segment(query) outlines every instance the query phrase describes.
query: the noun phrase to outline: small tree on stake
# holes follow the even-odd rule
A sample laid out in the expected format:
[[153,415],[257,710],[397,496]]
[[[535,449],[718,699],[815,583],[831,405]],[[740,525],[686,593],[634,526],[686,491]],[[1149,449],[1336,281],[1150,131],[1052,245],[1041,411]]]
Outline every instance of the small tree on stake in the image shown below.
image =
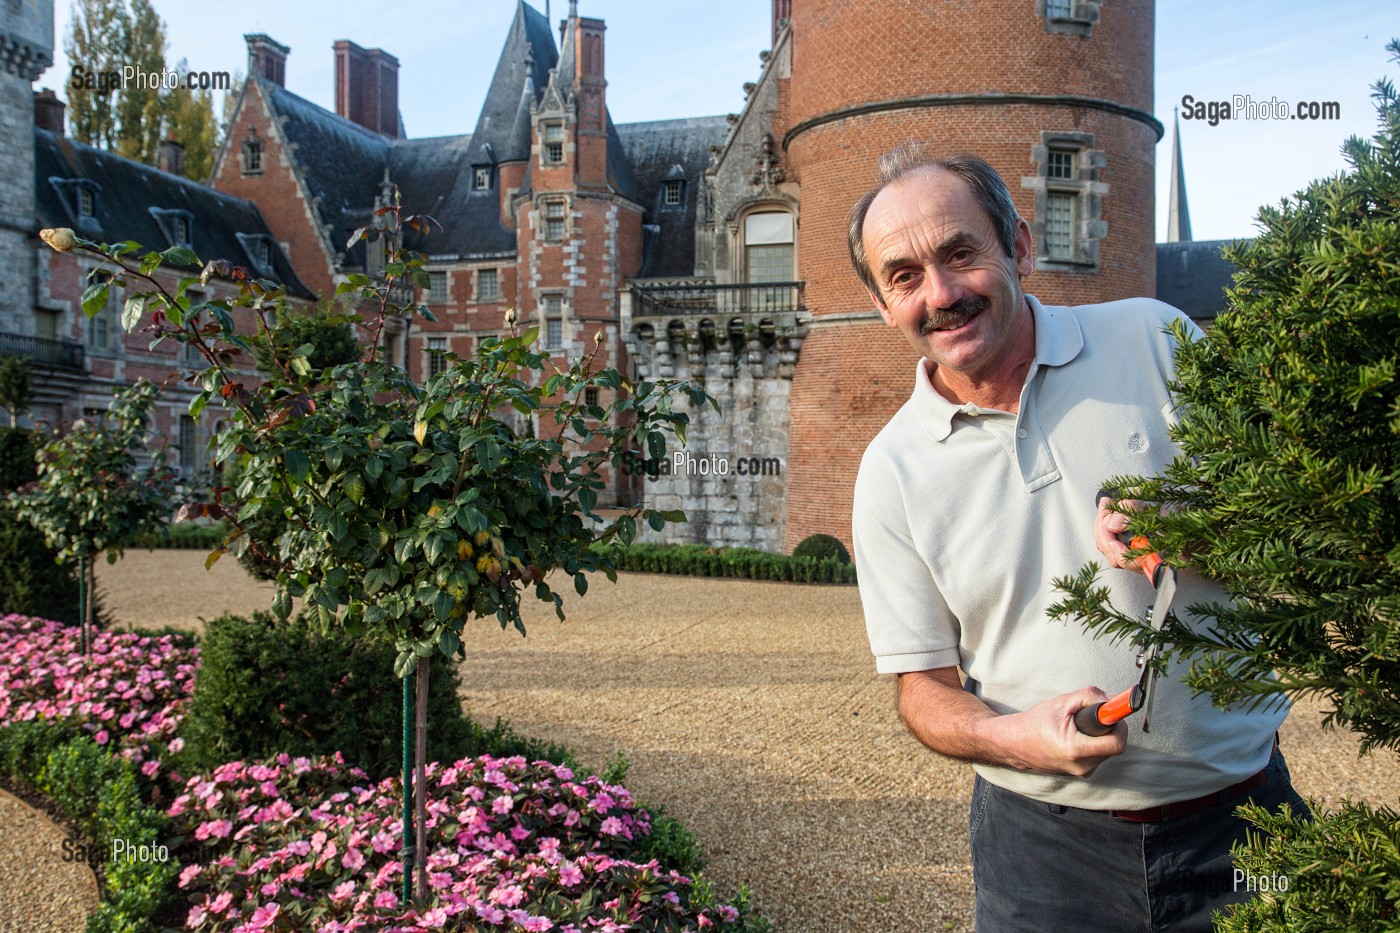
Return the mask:
[[65,434],[51,433],[36,453],[38,480],[9,495],[17,514],[42,533],[62,563],[77,561],[79,573],[79,609],[84,654],[90,653],[96,555],[105,551],[109,562],[115,562],[125,546],[138,536],[160,529],[169,512],[174,486],[163,447],[151,450],[149,462],[141,466],[135,452],[148,450],[150,416],[158,388],[144,380],[129,389],[117,392],[106,418],[81,419]]
[[[359,299],[367,348],[364,360],[317,371],[309,364],[310,344],[287,350],[273,335],[282,290],[221,261],[205,265],[203,278],[228,277],[241,286],[236,298],[191,304],[187,279],[172,293],[152,276],[163,261],[187,265],[197,260],[185,249],[145,255],[133,266],[134,243],[109,248],[77,239],[68,231],[44,231],[51,244],[92,251],[114,264],[117,277],[153,285],[128,299],[127,329],[149,316],[156,343],[171,338],[193,346],[208,366],[190,377],[202,389],[190,406],[195,415],[216,398],[234,407],[234,426],[217,439],[216,458],[234,467],[237,489],[214,489],[214,503],[186,511],[229,518],[234,531],[208,561],[252,547],[279,569],[273,611],[285,619],[296,596],[319,628],[357,638],[372,630],[392,637],[398,647],[395,674],[417,676],[415,732],[426,733],[426,660],[436,651],[465,658],[469,621],[486,617],[525,633],[520,600],[529,594],[552,605],[563,620],[563,599],[550,581],[565,580],[582,596],[594,571],[615,579],[615,562],[597,542],[631,542],[640,519],[658,530],[684,513],[636,507],[602,517],[595,511],[605,469],[636,472],[665,457],[669,436],[683,440],[688,417],[675,403],[719,406],[702,389],[677,382],[632,383],[614,369],[594,369],[603,334],[596,334],[592,353],[563,366],[533,349],[537,328],[518,333],[509,313],[510,337],[483,339],[471,358],[448,357],[449,366],[422,386],[376,356],[384,323],[391,315],[416,313],[431,321],[429,309],[412,304],[410,284],[426,288],[425,256],[401,247],[406,229],[429,235],[432,221],[403,213],[396,204],[376,211],[375,225],[356,232],[349,245],[366,238],[385,255],[384,276],[351,275],[337,293]],[[240,307],[253,312],[259,346],[273,357],[272,378],[251,386],[231,363],[254,347],[235,327],[233,312]],[[424,747],[420,740],[415,763],[418,844],[405,843],[405,859],[416,862],[419,892],[426,894]],[[276,540],[257,542],[243,526],[272,517],[282,522]],[[586,403],[589,388],[612,398],[608,405]],[[241,505],[224,509],[228,494]],[[412,893],[405,867],[405,896]]]

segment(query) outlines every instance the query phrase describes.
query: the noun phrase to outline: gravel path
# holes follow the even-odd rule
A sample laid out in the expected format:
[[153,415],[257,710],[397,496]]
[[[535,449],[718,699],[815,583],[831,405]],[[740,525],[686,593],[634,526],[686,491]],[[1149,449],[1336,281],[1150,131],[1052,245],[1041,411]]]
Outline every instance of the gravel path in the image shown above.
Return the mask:
[[[615,586],[598,580],[586,599],[568,599],[569,620],[561,626],[543,609],[529,618],[527,640],[484,621],[463,670],[463,697],[475,716],[508,718],[520,732],[568,744],[586,764],[601,768],[618,749],[633,763],[627,783],[645,802],[662,805],[697,833],[714,880],[726,891],[748,882],[758,908],[780,933],[971,930],[972,889],[965,833],[971,770],[923,751],[906,735],[894,712],[892,679],[873,674],[855,587],[812,586],[628,574]],[[98,571],[106,607],[118,621],[146,626],[195,625],[195,617],[266,607],[271,594],[226,559],[205,574],[202,552],[138,552]],[[1346,796],[1394,805],[1400,795],[1400,772],[1386,753],[1359,760],[1349,735],[1321,731],[1319,707],[1300,703],[1284,728],[1283,742],[1299,790],[1331,804]],[[0,866],[12,867],[28,833],[0,835]],[[46,845],[28,858],[59,854],[57,845]],[[11,916],[0,899],[0,931]],[[0,827],[10,826],[8,811],[0,811]],[[14,890],[1,874],[0,890]]]
[[7,792],[0,790],[0,933],[73,933],[84,928],[87,915],[97,907],[98,895],[95,877],[83,861],[65,862],[63,844],[68,835],[45,815]]

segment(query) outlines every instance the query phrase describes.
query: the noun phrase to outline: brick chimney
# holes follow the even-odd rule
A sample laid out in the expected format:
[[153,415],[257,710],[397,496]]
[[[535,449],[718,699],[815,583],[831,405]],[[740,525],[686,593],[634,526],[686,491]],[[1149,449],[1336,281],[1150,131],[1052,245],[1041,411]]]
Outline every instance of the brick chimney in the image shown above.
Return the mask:
[[365,49],[347,40],[338,40],[333,45],[335,55],[336,111],[338,115],[387,137],[397,138],[399,134],[399,120],[397,90],[399,60],[381,49]]
[[37,128],[49,131],[58,136],[64,136],[64,127],[66,107],[63,101],[59,99],[53,90],[49,88],[44,88],[34,93],[35,124]]
[[168,138],[159,143],[159,166],[161,170],[170,174],[180,176],[184,176],[184,158],[185,146],[173,138]]
[[285,87],[285,62],[290,49],[264,34],[245,34],[244,38],[248,48],[248,72],[250,76],[255,75],[279,86]]
[[792,0],[772,0],[772,45],[776,46],[778,34],[792,15]]

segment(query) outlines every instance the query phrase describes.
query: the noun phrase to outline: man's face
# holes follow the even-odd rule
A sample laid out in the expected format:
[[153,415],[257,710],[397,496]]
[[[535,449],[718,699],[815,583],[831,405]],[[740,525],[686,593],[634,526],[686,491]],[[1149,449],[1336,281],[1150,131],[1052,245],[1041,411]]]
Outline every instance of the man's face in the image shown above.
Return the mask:
[[883,189],[871,204],[863,226],[863,242],[880,294],[872,294],[886,323],[901,330],[917,352],[931,360],[945,382],[984,382],[1015,365],[1016,340],[1029,316],[1019,279],[1033,270],[1034,262],[1029,229],[1023,219],[1018,222],[1014,256],[1007,256],[988,217],[962,179],[942,169],[930,168],[914,172]]

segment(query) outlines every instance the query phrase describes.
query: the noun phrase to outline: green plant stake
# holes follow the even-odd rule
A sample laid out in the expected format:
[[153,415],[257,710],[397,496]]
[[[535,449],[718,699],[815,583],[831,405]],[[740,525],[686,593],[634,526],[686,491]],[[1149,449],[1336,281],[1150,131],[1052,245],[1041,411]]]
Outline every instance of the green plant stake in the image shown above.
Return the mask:
[[402,750],[403,841],[402,846],[403,860],[402,900],[406,907],[413,897],[413,874],[415,863],[416,839],[413,822],[412,772],[414,757],[412,732],[413,712],[413,686],[409,677],[405,675],[402,679],[403,706],[402,727]]

